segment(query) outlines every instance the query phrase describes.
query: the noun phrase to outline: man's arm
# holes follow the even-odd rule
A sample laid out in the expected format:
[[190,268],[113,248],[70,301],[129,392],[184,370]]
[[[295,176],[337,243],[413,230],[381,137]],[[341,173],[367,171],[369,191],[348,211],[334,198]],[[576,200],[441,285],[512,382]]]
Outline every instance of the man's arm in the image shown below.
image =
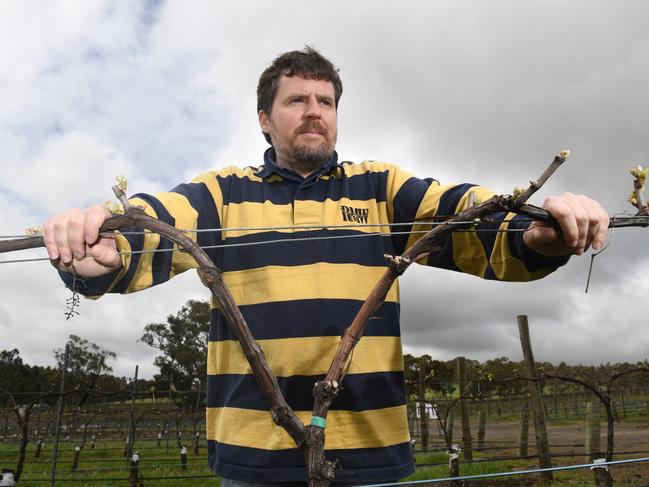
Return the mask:
[[[98,205],[84,210],[73,209],[54,217],[46,223],[44,238],[49,256],[63,274],[62,278],[68,286],[75,285],[82,294],[89,296],[98,296],[107,292],[128,293],[141,290],[161,283],[197,265],[188,253],[174,252],[173,242],[153,232],[143,232],[133,228],[126,232],[108,236],[100,235],[99,229],[110,213]],[[216,173],[203,173],[189,183],[179,185],[171,191],[155,195],[137,194],[130,199],[131,204],[143,208],[148,215],[184,231],[200,245],[213,247],[221,240],[220,233],[216,231],[220,226],[220,188]],[[214,231],[198,233],[194,230],[208,228]],[[83,278],[82,282],[74,280],[74,276]],[[219,249],[214,249],[212,259]]]
[[[496,214],[478,224],[474,231],[458,231],[449,236],[441,250],[417,261],[422,264],[469,273],[488,279],[515,281],[525,281],[541,278],[567,262],[570,255],[583,253],[591,243],[596,250],[602,248],[608,225],[608,216],[601,206],[592,199],[567,193],[561,196],[549,197],[543,206],[553,215],[561,228],[560,232],[538,222],[530,223],[527,217],[504,212]],[[393,216],[392,223],[400,224],[392,238],[396,253],[400,254],[432,227],[424,223],[409,223],[414,222],[440,221],[465,209],[468,203],[468,194],[474,191],[477,201],[485,201],[495,194],[486,188],[470,184],[442,185],[434,179],[421,179],[414,177],[394,166],[384,165],[392,172],[388,182],[388,211]],[[402,235],[403,230],[411,230],[408,236]]]

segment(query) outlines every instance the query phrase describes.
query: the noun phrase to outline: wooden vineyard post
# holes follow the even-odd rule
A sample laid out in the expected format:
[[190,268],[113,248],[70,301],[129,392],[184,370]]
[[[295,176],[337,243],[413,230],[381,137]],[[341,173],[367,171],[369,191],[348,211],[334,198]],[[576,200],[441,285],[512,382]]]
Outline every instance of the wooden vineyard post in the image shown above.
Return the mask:
[[599,405],[592,402],[587,402],[586,434],[586,440],[585,438],[587,456],[586,461],[591,463],[594,459],[594,455],[601,452],[601,443],[600,439],[601,431],[600,422]]
[[485,447],[485,438],[486,420],[486,416],[485,412],[481,406],[477,412],[478,418],[478,427],[477,446],[480,450]]
[[424,382],[424,360],[422,356],[419,363],[419,385],[418,389],[419,395],[419,407],[421,432],[420,437],[421,447],[423,452],[428,452],[428,446],[429,433],[428,426],[428,415],[426,409]]
[[521,409],[520,433],[519,438],[519,457],[526,457],[528,454],[528,447],[529,425],[529,400],[525,397],[522,402]]
[[71,467],[71,472],[76,472],[78,468],[80,459],[81,449],[79,446],[76,446],[74,450],[73,459]]
[[16,473],[12,470],[3,468],[2,471],[0,479],[0,485],[5,486],[12,487],[16,485],[15,474]]
[[[601,441],[600,412],[598,403],[588,402],[587,407],[586,439],[587,457],[586,461],[589,463],[596,463],[606,461],[605,455],[601,451]],[[592,468],[594,475],[596,487],[613,487],[613,480],[609,472],[609,467],[605,465]]]
[[447,431],[447,444],[451,445],[453,441],[454,431],[454,413],[452,409],[448,411],[448,413],[446,425]]
[[472,441],[470,423],[468,412],[468,407],[466,393],[466,362],[465,357],[458,357],[456,361],[457,363],[458,384],[460,397],[459,398],[460,415],[462,432],[462,439],[464,455],[465,460],[472,461]]
[[40,458],[44,441],[42,438],[39,438],[36,443],[36,448],[34,456],[34,458]]
[[134,452],[132,456],[129,460],[130,461],[129,468],[129,474],[128,483],[129,487],[139,487],[144,485],[143,477],[139,470],[139,463],[140,457],[138,452]]
[[615,424],[620,422],[619,410],[618,412],[617,404],[613,398],[613,394],[610,395],[610,396],[612,412],[614,419]]
[[200,432],[195,432],[192,444],[194,456],[199,454],[199,452]]
[[[535,427],[536,444],[540,468],[551,468],[549,445],[546,426],[546,420],[540,386],[530,340],[528,320],[526,315],[519,315],[517,318],[526,371],[526,378],[529,379],[528,385]],[[548,471],[540,473],[540,478],[542,483],[553,481],[553,473]]]
[[187,469],[187,448],[184,444],[181,449],[180,456],[181,466],[181,470],[186,471]]
[[[593,471],[595,480],[595,485],[598,487],[613,487],[613,480],[610,474],[608,465],[600,465],[602,466],[591,467]],[[601,453],[595,453],[593,456],[593,463],[605,462],[606,460],[605,456]]]
[[61,375],[58,399],[57,402],[57,411],[54,443],[52,453],[50,472],[50,486],[54,486],[55,484],[57,462],[58,460],[58,452],[60,437],[61,422],[63,409],[63,395],[65,384],[65,375],[69,364],[70,344],[66,344],[64,360],[61,370]]
[[129,428],[129,434],[127,437],[125,455],[127,459],[130,458],[135,444],[136,425],[135,422],[135,404],[137,393],[137,383],[138,379],[139,365],[136,365],[132,388],[131,401],[130,419]]
[[[449,449],[449,477],[460,477],[460,465],[459,454],[461,450],[459,445],[452,445]],[[455,480],[451,482],[451,486],[457,486],[462,485],[460,481]]]

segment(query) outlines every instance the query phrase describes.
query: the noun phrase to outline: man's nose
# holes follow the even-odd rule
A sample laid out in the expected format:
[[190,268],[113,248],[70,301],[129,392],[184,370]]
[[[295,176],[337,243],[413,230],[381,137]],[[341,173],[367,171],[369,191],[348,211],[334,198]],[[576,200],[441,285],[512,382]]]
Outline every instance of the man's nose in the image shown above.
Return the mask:
[[321,111],[321,107],[316,97],[309,97],[305,106],[304,118],[309,119],[320,119],[322,114]]

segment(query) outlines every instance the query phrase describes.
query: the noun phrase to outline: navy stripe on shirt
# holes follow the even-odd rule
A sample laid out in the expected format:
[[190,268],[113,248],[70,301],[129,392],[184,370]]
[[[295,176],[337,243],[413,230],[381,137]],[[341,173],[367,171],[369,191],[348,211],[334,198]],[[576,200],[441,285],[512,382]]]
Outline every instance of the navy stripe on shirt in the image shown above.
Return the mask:
[[[174,188],[173,192],[180,194],[186,197],[193,209],[197,211],[198,216],[197,225],[197,229],[216,229],[221,228],[221,224],[214,200],[209,190],[205,184],[201,183],[194,183],[182,184]],[[202,247],[210,247],[222,244],[222,233],[218,231],[197,232],[196,239],[197,243]],[[217,248],[205,248],[204,251],[213,262],[218,266],[221,262],[222,252]]]
[[490,258],[493,252],[496,240],[499,235],[497,231],[500,227],[502,220],[506,217],[507,213],[505,212],[499,212],[482,221],[478,226],[479,230],[494,230],[492,231],[480,231],[476,233],[484,248],[488,260],[486,269],[483,277],[486,279],[496,280],[497,278],[490,264]]
[[[249,481],[272,482],[280,479],[284,482],[297,482],[306,480],[303,452],[297,449],[275,451],[230,445],[208,439],[208,452],[210,467],[213,472],[225,478],[233,478]],[[410,475],[414,470],[412,447],[408,442],[386,447],[345,450],[326,450],[325,455],[328,461],[340,460],[340,469],[336,471],[336,481],[344,481],[352,478],[356,482],[370,482],[393,481]]]
[[[114,287],[111,292],[116,293],[124,293],[132,280],[138,268],[139,260],[143,254],[139,253],[133,253],[131,256],[130,265],[125,275]],[[128,227],[121,230],[127,233],[131,232],[134,234],[125,235],[125,237],[129,242],[132,252],[142,251],[144,244],[144,235],[140,229],[133,227]]]
[[[266,232],[250,234],[239,237],[228,238],[220,251],[222,258],[221,268],[224,272],[251,269],[273,265],[282,266],[297,266],[318,263],[351,263],[366,266],[386,267],[385,253],[392,253],[392,246],[388,237],[344,229],[328,230],[324,229],[304,232]],[[256,247],[252,250],[247,246],[236,246],[240,244],[272,242],[267,245]],[[358,235],[352,238],[314,239],[320,237],[337,237]],[[304,241],[294,241],[301,238],[310,238]]]
[[[528,248],[523,241],[523,232],[511,232],[507,234],[510,254],[522,261],[527,271],[532,272],[548,267],[552,268],[561,266],[567,263],[570,257],[569,255],[565,256],[550,257],[540,255]],[[509,225],[509,229],[526,229],[530,224],[529,219],[523,215],[515,215]]]
[[386,202],[388,171],[376,172],[368,171],[364,173],[347,177],[343,176],[344,181],[342,185],[334,179],[321,178],[307,190],[295,194],[295,189],[300,183],[289,184],[285,181],[268,182],[264,181],[254,181],[247,177],[240,177],[235,175],[221,176],[217,177],[223,196],[223,204],[237,204],[251,202],[261,203],[267,201],[279,205],[290,204],[294,199],[322,202],[328,199],[337,201],[344,197],[356,200],[365,200],[374,199],[378,202]]
[[467,191],[477,185],[466,183],[464,184],[458,185],[451,188],[444,192],[440,199],[437,214],[441,216],[448,216],[456,214],[456,209],[459,202]]
[[[168,251],[157,252],[153,255],[152,262],[152,285],[156,285],[165,282],[169,279],[173,255],[173,253]],[[157,215],[157,219],[175,227],[175,220],[161,202],[156,198],[150,195],[142,194],[137,194],[132,197],[141,199],[150,205]],[[170,239],[165,238],[161,238],[157,248],[161,250],[172,250],[174,245]]]
[[412,229],[412,225],[407,223],[415,221],[417,211],[424,196],[434,179],[428,179],[422,180],[413,177],[407,180],[401,187],[393,199],[394,223],[406,223],[403,225],[393,226],[392,231],[401,233],[392,236],[394,248],[397,255],[401,255],[404,251],[410,234],[400,232],[410,232]]
[[[404,379],[403,372],[376,372],[346,375],[340,393],[332,404],[330,410],[338,410],[361,411],[401,406],[404,395]],[[261,391],[253,375],[221,374],[207,376],[208,386],[207,407],[232,407],[268,411],[268,403]],[[293,410],[309,411],[313,409],[313,389],[315,382],[324,379],[324,374],[314,376],[277,377],[280,389],[287,402]]]
[[[333,299],[312,299],[264,303],[239,307],[255,340],[328,336],[340,336],[349,325],[363,303],[357,300]],[[399,321],[400,305],[394,302],[384,302],[373,314],[364,331],[364,336],[400,336]],[[211,313],[209,341],[236,340],[235,335],[231,333],[220,310],[212,308]],[[309,319],[308,326],[305,326],[305,317]]]

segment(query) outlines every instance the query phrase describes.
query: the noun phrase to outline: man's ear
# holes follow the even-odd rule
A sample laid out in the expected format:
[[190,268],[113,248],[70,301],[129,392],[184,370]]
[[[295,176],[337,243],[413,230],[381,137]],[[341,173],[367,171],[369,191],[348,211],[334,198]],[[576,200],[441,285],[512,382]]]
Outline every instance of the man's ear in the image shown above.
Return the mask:
[[258,117],[259,123],[261,129],[263,133],[269,134],[270,132],[269,121],[269,117],[264,110],[260,110],[258,113]]

